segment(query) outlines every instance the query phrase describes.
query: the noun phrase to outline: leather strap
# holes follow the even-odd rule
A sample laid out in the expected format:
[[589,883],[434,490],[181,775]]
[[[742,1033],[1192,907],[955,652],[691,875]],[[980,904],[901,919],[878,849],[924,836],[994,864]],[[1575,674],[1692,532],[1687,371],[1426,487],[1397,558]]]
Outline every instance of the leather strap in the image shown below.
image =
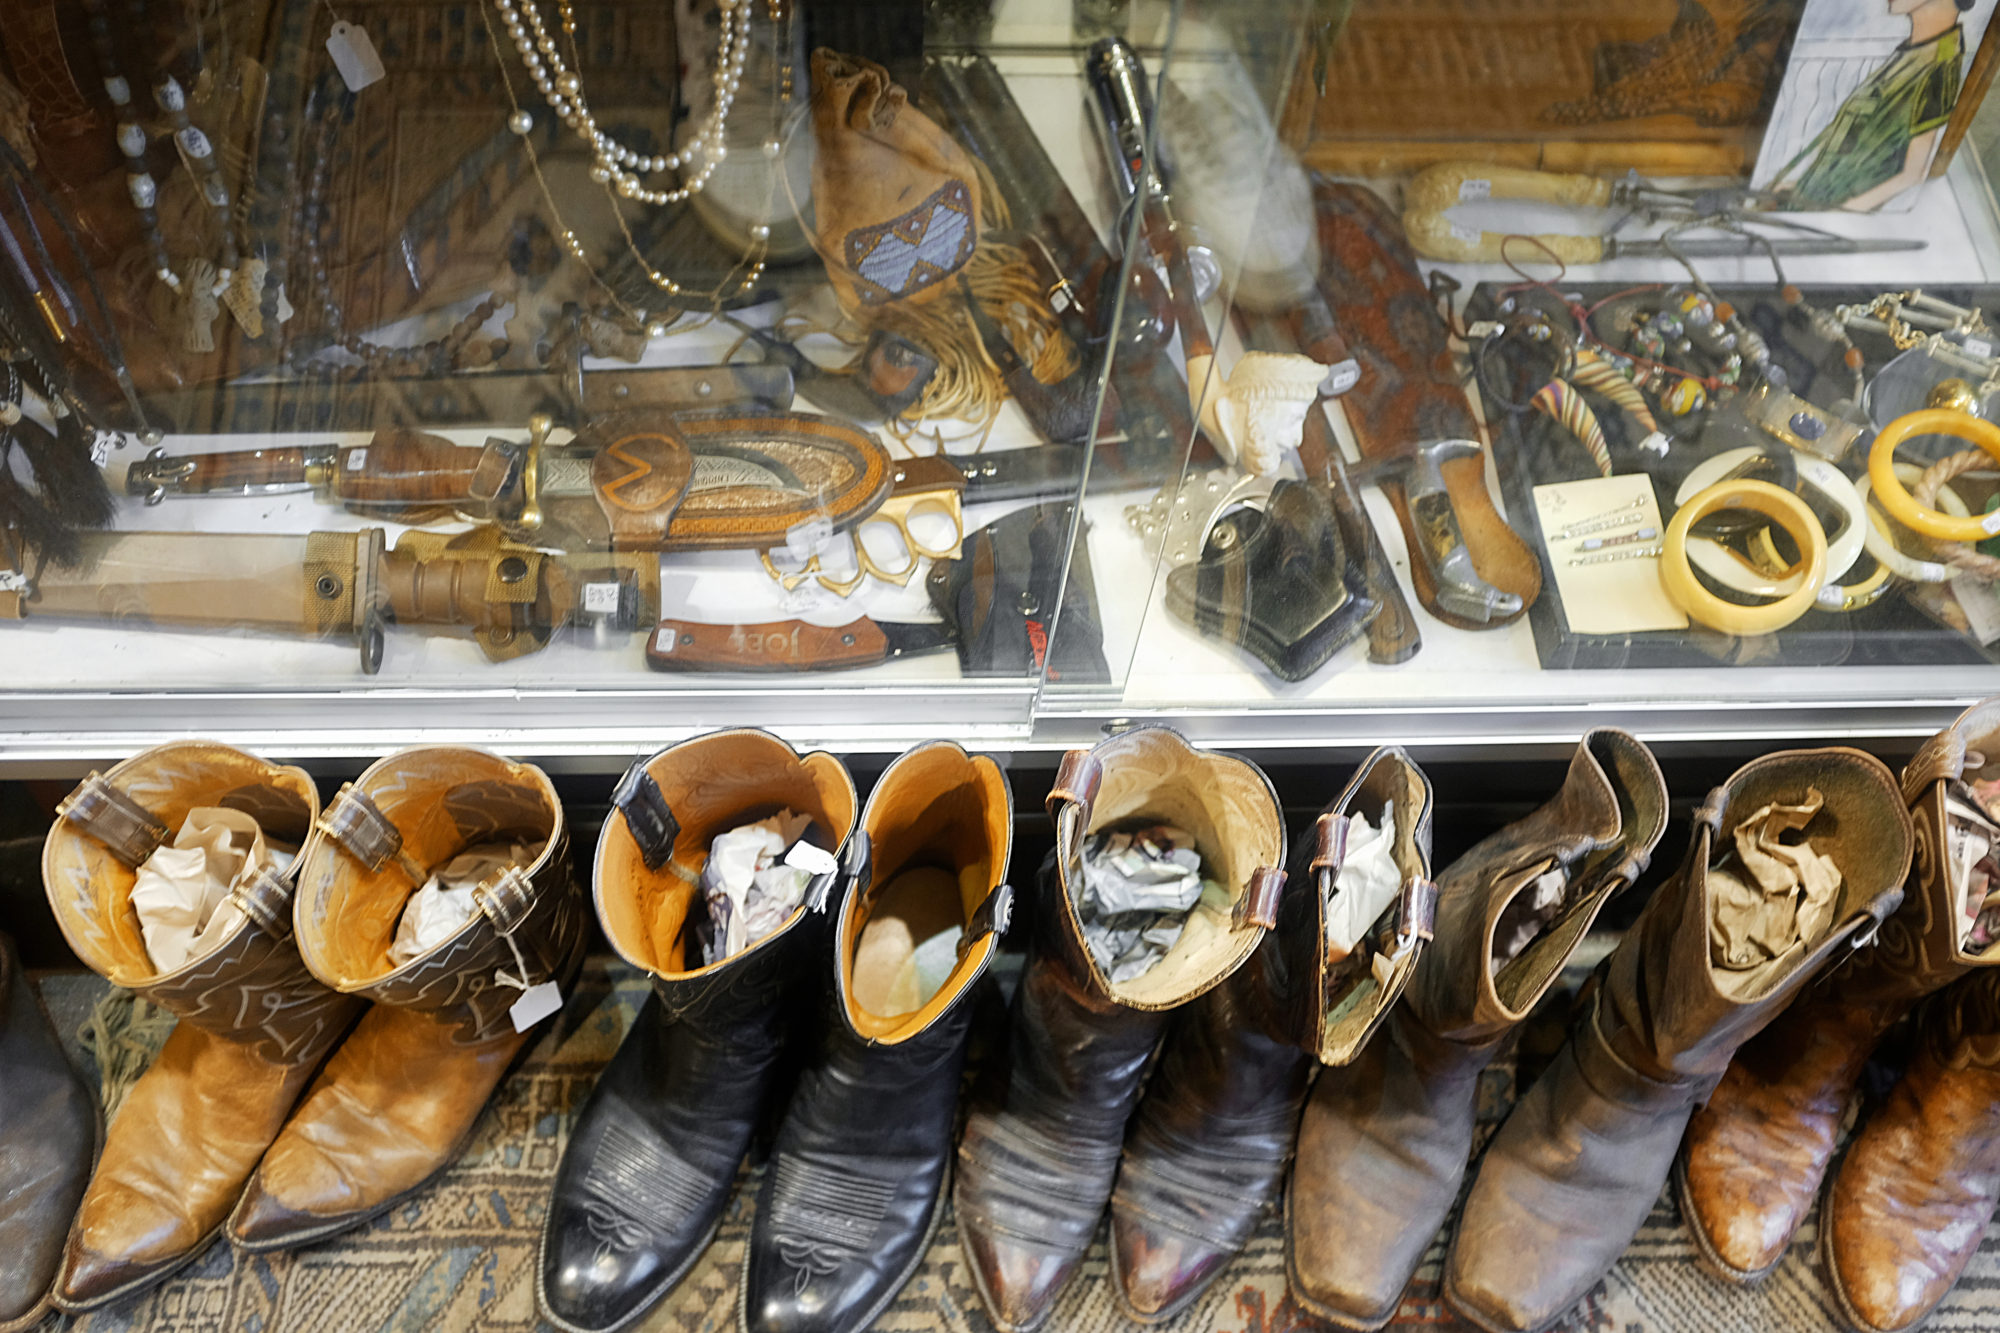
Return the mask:
[[1693,822],[1697,827],[1707,825],[1712,843],[1720,841],[1724,815],[1728,804],[1728,795],[1724,787],[1718,786],[1710,792],[1702,804],[1693,814]]
[[1092,806],[1101,784],[1102,770],[1100,762],[1091,750],[1076,749],[1065,752],[1058,769],[1054,783],[1044,803],[1051,819],[1056,821],[1059,808],[1066,803],[1075,805],[1081,813],[1080,823],[1087,824]]
[[402,849],[401,833],[367,795],[349,782],[343,785],[317,821],[317,827],[370,871],[378,871],[387,861],[400,856]]
[[1415,941],[1428,941],[1433,938],[1438,898],[1438,891],[1434,882],[1422,876],[1412,876],[1405,883],[1399,899],[1395,935],[1400,947]]
[[288,939],[292,933],[293,885],[288,875],[276,873],[269,866],[259,867],[249,879],[232,890],[230,898],[266,935],[276,940]]
[[1603,1027],[1603,993],[1601,987],[1572,1033],[1573,1052],[1579,1073],[1587,1084],[1607,1101],[1644,1114],[1653,1115],[1665,1110],[1705,1104],[1726,1070],[1709,1075],[1657,1078],[1630,1065],[1617,1053]]
[[1254,870],[1244,891],[1237,901],[1232,917],[1234,927],[1238,929],[1252,926],[1268,930],[1276,927],[1278,907],[1287,878],[1285,870],[1265,865]]
[[1330,812],[1324,812],[1316,820],[1314,833],[1315,849],[1309,868],[1315,872],[1330,872],[1336,876],[1344,863],[1349,826],[1348,817]]
[[121,863],[136,870],[170,836],[164,824],[145,808],[94,770],[57,807],[57,815],[100,843]]
[[967,924],[959,950],[960,956],[989,935],[1004,934],[1011,922],[1013,906],[1013,891],[1007,883],[1001,883],[988,893]]
[[1954,725],[1928,739],[1901,772],[1900,785],[1906,803],[1913,804],[1922,797],[1935,781],[1953,781],[1963,775],[1966,756],[1966,745],[1963,733]]
[[656,781],[647,770],[647,760],[639,760],[632,765],[615,786],[611,798],[613,806],[624,815],[627,827],[648,869],[658,870],[670,859],[680,831],[680,826]]
[[510,865],[492,879],[481,883],[473,891],[473,902],[501,934],[510,935],[525,921],[534,906],[535,894],[533,883],[519,867]]
[[806,909],[817,912],[823,910],[832,899],[834,888],[844,879],[849,886],[849,891],[865,895],[872,886],[872,842],[866,830],[857,828],[850,835],[840,854],[839,868],[815,877],[809,882],[804,899]]

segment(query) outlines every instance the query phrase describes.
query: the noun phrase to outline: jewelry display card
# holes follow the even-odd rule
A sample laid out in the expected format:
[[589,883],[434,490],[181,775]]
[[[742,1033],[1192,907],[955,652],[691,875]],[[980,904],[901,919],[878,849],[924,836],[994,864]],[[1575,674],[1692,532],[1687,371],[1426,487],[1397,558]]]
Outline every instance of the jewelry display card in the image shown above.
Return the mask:
[[1642,473],[1534,486],[1534,502],[1570,631],[1581,634],[1608,634],[1687,629],[1688,619],[1666,595],[1658,574],[1659,534],[1664,528],[1651,478]]

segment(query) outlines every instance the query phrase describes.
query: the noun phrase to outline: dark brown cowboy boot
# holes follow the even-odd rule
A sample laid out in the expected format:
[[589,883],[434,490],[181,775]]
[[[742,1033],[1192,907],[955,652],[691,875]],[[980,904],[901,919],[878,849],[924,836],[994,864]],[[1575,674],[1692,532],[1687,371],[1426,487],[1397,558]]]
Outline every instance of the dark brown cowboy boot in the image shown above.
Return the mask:
[[[1401,993],[1428,938],[1435,891],[1428,879],[1432,799],[1429,781],[1400,749],[1388,748],[1373,753],[1294,849],[1289,891],[1281,901],[1277,921],[1249,962],[1221,985],[1175,1013],[1162,1055],[1127,1139],[1111,1204],[1111,1261],[1128,1314],[1143,1323],[1161,1323],[1187,1309],[1246,1242],[1290,1160],[1314,1055],[1329,1065],[1351,1061]],[[1330,962],[1327,943],[1328,908],[1345,851],[1348,820],[1358,814],[1376,824],[1393,801],[1392,853],[1402,886],[1353,952]]]
[[[1651,752],[1627,733],[1608,729],[1590,732],[1578,746],[1561,789],[1540,809],[1486,839],[1458,859],[1439,879],[1434,938],[1386,1032],[1345,1069],[1323,1071],[1305,1112],[1288,1204],[1288,1279],[1293,1298],[1308,1311],[1342,1328],[1375,1330],[1393,1318],[1407,1284],[1456,1199],[1472,1151],[1478,1077],[1501,1045],[1547,991],[1605,903],[1642,873],[1666,823],[1667,791]],[[1494,965],[1495,938],[1522,922],[1537,893],[1556,902],[1539,934],[1508,961]]]
[[88,1180],[101,1131],[98,1103],[65,1055],[42,1000],[25,975],[11,937],[0,932],[0,1087],[6,1091],[0,1097],[0,1333],[21,1333],[40,1322],[49,1307],[46,1299],[59,1269],[65,1237]]
[[1903,771],[1902,786],[1915,822],[1915,874],[1901,907],[1885,922],[1874,940],[1837,965],[1739,1052],[1712,1097],[1692,1119],[1677,1171],[1682,1212],[1704,1265],[1728,1281],[1758,1282],[1776,1268],[1824,1182],[1838,1132],[1855,1098],[1863,1067],[1884,1032],[1923,998],[1972,968],[2000,963],[2000,948],[1976,955],[1962,948],[1964,926],[1955,905],[1945,807],[1949,787],[1977,775],[1989,754],[2000,773],[2000,700],[1989,700],[1969,710],[1925,746]]
[[[1285,836],[1275,794],[1262,772],[1246,761],[1194,748],[1170,729],[1141,727],[1065,757],[1048,804],[1057,829],[1056,848],[1043,869],[1037,927],[1014,1005],[1008,1055],[976,1093],[960,1148],[953,1207],[970,1276],[1000,1333],[1028,1333],[1047,1322],[1058,1296],[1084,1255],[1110,1195],[1128,1120],[1141,1092],[1146,1064],[1171,1011],[1214,988],[1248,960],[1273,918],[1284,875]],[[1087,949],[1071,891],[1087,834],[1137,822],[1174,824],[1195,836],[1204,865],[1227,893],[1227,906],[1199,902],[1174,947],[1146,973],[1125,982],[1111,982]]]
[[[890,765],[871,792],[861,820],[870,862],[847,892],[821,966],[832,965],[832,1000],[820,1020],[824,1032],[786,1112],[765,1172],[745,1262],[740,1319],[744,1333],[861,1333],[893,1301],[923,1259],[940,1218],[951,1159],[964,1056],[977,992],[1011,914],[1012,890],[1005,882],[1011,848],[1013,797],[996,763],[941,740],[918,746]],[[935,990],[925,995],[919,966],[926,940],[950,940],[951,952],[927,965],[946,970]]]
[[311,778],[217,743],[178,742],[151,749],[85,781],[62,805],[43,852],[44,881],[57,921],[80,958],[115,984],[127,986],[182,1018],[153,1063],[130,1090],[108,1130],[104,1149],[68,1239],[53,1304],[75,1314],[136,1295],[195,1258],[218,1231],[328,1050],[347,1032],[363,1005],[332,990],[308,972],[292,936],[292,876],[265,873],[232,896],[244,919],[216,946],[166,974],[154,969],[131,900],[136,866],[176,833],[194,807],[222,806],[251,814],[273,840],[306,843],[319,805]]
[[[1519,1101],[1489,1147],[1469,1195],[1446,1266],[1444,1297],[1455,1312],[1493,1333],[1524,1333],[1549,1327],[1587,1295],[1621,1254],[1658,1198],[1692,1111],[1717,1085],[1737,1048],[1772,1020],[1825,963],[1896,909],[1911,855],[1910,819],[1893,777],[1879,761],[1852,749],[1825,749],[1771,754],[1740,768],[1697,812],[1688,858],[1657,891],[1609,957],[1556,1060]],[[1824,924],[1753,970],[1728,971],[1711,961],[1723,889],[1713,868],[1734,845],[1737,826],[1768,804],[1809,805],[1816,791],[1825,801],[1799,834],[1840,871]]]
[[[305,1245],[361,1225],[419,1190],[462,1153],[487,1102],[537,1024],[561,1007],[515,1012],[530,990],[568,987],[582,961],[586,909],[572,879],[563,809],[542,770],[475,749],[429,747],[402,751],[378,761],[337,795],[318,821],[319,834],[301,856],[294,917],[300,954],[315,976],[338,991],[375,1001],[327,1063],[260,1164],[229,1220],[230,1242],[248,1253]],[[524,847],[522,859],[495,872],[471,891],[475,912],[448,937],[398,966],[389,955],[405,905],[433,871],[469,848],[510,843]]]
[[2000,972],[1985,968],[1954,983],[1924,1003],[1918,1014],[1916,1051],[1905,1073],[1852,1140],[1826,1193],[1820,1221],[1821,1251],[1838,1308],[1852,1327],[1864,1333],[1900,1333],[1921,1323],[1954,1286],[1984,1237],[2000,1200]]
[[730,729],[684,741],[635,765],[619,783],[597,849],[594,880],[597,914],[614,949],[651,978],[652,992],[579,1114],[560,1163],[543,1228],[537,1290],[540,1308],[556,1327],[576,1333],[605,1333],[634,1324],[674,1287],[704,1254],[723,1216],[737,1173],[774,1088],[788,1035],[819,998],[812,979],[828,948],[825,910],[845,871],[823,869],[807,887],[802,905],[772,932],[736,953],[706,966],[691,920],[708,913],[697,886],[716,836],[785,808],[810,817],[802,838],[836,859],[859,854],[854,831],[858,801],[851,776],[838,758],[820,751],[803,755],[762,730]]

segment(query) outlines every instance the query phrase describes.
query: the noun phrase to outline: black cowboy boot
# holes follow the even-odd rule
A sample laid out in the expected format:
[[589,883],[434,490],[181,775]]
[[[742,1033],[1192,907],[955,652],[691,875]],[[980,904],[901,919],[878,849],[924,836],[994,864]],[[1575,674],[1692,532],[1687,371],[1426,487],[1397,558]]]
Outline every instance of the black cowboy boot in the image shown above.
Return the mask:
[[543,1314],[561,1329],[603,1333],[630,1325],[665,1296],[699,1259],[719,1225],[735,1176],[766,1103],[794,1015],[786,996],[813,993],[798,982],[815,974],[826,936],[821,906],[839,871],[820,876],[786,924],[738,954],[704,968],[688,917],[706,912],[695,887],[715,836],[784,806],[812,818],[807,838],[826,850],[844,847],[855,820],[856,794],[844,766],[824,752],[801,756],[768,733],[738,729],[697,738],[656,755],[621,781],[598,847],[594,879],[598,915],[614,948],[652,976],[654,991],[582,1109],[564,1153],[544,1226],[536,1292]]
[[[871,795],[862,822],[872,863],[851,886],[834,929],[834,999],[823,1042],[800,1080],[764,1178],[743,1279],[743,1333],[857,1333],[871,1324],[922,1261],[939,1216],[951,1158],[961,1070],[976,986],[990,962],[1012,906],[1006,877],[1012,828],[1011,794],[995,763],[948,742],[932,742],[910,751],[887,770]],[[940,971],[950,970],[928,995],[921,970]]]

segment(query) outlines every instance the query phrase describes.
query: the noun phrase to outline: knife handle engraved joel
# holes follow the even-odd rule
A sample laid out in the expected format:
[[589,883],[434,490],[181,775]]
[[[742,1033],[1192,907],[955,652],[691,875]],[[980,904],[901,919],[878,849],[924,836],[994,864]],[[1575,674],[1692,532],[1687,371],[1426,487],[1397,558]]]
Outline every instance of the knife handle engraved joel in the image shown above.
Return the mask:
[[821,627],[794,620],[743,625],[724,625],[662,619],[647,648],[648,666],[659,671],[784,672],[852,668],[874,664],[886,659],[890,645],[880,628],[870,620],[860,619],[842,627]]

